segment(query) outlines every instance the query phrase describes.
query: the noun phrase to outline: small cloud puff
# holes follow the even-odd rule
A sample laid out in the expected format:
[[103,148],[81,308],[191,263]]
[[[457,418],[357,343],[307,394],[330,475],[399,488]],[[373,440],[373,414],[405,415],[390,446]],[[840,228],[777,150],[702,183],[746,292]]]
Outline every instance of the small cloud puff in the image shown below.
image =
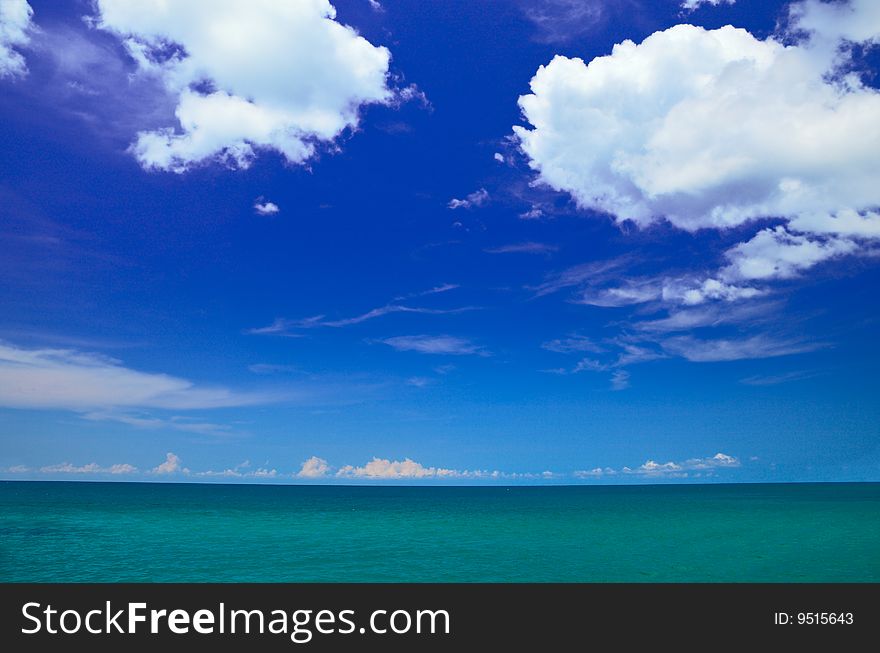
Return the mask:
[[490,197],[488,192],[485,188],[482,188],[467,195],[465,199],[458,199],[454,198],[449,201],[448,208],[453,210],[461,208],[469,209],[479,207],[487,203]]
[[182,467],[182,461],[177,455],[171,452],[167,452],[165,461],[150,471],[155,474],[167,474],[182,473],[187,474],[189,473],[189,469]]
[[254,205],[254,209],[257,214],[263,216],[272,215],[276,214],[280,211],[280,207],[276,203],[269,201],[262,201],[259,198]]
[[315,456],[313,456],[302,463],[300,471],[295,475],[300,478],[320,478],[326,476],[330,470],[330,466],[328,465],[327,461],[322,458]]

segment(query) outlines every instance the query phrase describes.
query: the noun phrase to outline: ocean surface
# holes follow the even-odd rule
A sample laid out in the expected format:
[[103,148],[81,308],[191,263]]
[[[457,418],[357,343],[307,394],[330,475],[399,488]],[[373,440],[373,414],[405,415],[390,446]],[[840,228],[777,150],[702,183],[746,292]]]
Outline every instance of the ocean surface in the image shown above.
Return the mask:
[[437,582],[574,581],[578,582],[845,581],[880,581],[880,484],[778,484],[546,487],[363,487],[31,482],[0,482],[0,581],[88,581],[275,582],[320,581]]

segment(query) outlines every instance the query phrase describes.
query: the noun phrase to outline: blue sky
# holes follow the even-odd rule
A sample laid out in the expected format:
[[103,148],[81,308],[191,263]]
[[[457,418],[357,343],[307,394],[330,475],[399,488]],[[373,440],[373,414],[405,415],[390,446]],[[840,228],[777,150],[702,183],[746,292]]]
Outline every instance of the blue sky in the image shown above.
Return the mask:
[[588,483],[880,480],[877,365],[880,109],[877,72],[880,13],[873,2],[682,2],[657,0],[409,3],[405,2],[190,3],[176,15],[137,3],[2,0],[0,20],[0,230],[0,471],[0,478],[263,482]]

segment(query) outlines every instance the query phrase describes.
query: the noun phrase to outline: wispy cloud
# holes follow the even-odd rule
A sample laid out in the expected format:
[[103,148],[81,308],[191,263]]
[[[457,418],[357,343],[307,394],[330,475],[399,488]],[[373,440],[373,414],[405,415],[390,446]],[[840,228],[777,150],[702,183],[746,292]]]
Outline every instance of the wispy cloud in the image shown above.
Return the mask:
[[266,363],[257,363],[248,366],[248,370],[255,374],[264,375],[268,375],[272,374],[294,372],[298,371],[297,367],[291,365]]
[[[424,307],[416,307],[395,303],[390,303],[383,306],[372,309],[364,313],[347,318],[329,319],[323,314],[295,320],[277,318],[269,325],[262,327],[249,329],[246,333],[254,335],[269,335],[291,337],[304,337],[300,331],[319,328],[337,328],[351,326],[388,315],[402,313],[428,315],[451,315],[481,309],[475,306],[467,306],[443,309]],[[427,290],[407,294],[394,298],[395,302],[448,292],[459,287],[455,284],[443,284]]]
[[768,386],[775,385],[812,378],[818,375],[818,372],[802,371],[793,371],[780,374],[762,375],[755,375],[741,379],[740,383],[753,386]]
[[398,296],[393,299],[394,302],[404,301],[409,299],[444,293],[460,288],[459,284],[444,283],[426,290],[418,291]]
[[456,314],[469,311],[478,310],[478,307],[468,306],[449,309],[437,309],[390,304],[379,308],[373,309],[363,314],[349,318],[337,320],[322,321],[321,326],[334,327],[343,327],[353,325],[390,314],[397,313],[407,313],[429,315],[441,315]]
[[544,43],[565,43],[589,33],[604,19],[607,3],[599,0],[519,0],[519,4],[526,17],[535,25],[534,40]]
[[17,408],[55,408],[85,411],[115,408],[156,408],[186,410],[255,405],[281,401],[284,397],[278,393],[240,392],[221,387],[201,387],[188,380],[161,373],[143,372],[125,367],[121,361],[98,354],[66,349],[25,349],[0,342],[0,405]]
[[765,335],[757,335],[739,339],[699,339],[692,336],[679,336],[662,340],[661,345],[667,352],[693,362],[711,362],[766,358],[790,355],[814,351],[828,345],[820,342],[810,342],[788,339],[778,339]]
[[482,206],[488,202],[490,198],[488,191],[484,188],[480,188],[480,189],[469,194],[463,199],[452,198],[447,205],[449,209],[465,209],[476,208]]
[[568,353],[587,352],[600,353],[606,350],[586,336],[576,334],[572,334],[564,338],[552,340],[542,343],[541,347],[546,350],[558,353]]
[[699,328],[715,327],[726,324],[745,323],[752,325],[772,319],[781,312],[784,302],[765,301],[761,302],[727,305],[714,304],[693,308],[671,309],[666,317],[640,321],[633,324],[634,328],[641,331],[661,333],[665,332],[686,331]]
[[542,296],[552,294],[568,288],[587,285],[597,285],[619,277],[621,271],[631,264],[630,257],[618,257],[618,258],[581,264],[566,269],[549,275],[543,283],[529,288],[534,291],[536,296]]
[[469,339],[446,335],[413,335],[409,336],[397,336],[384,339],[379,341],[400,351],[412,351],[429,354],[468,355],[488,356],[489,352]]
[[283,318],[277,318],[270,324],[266,326],[248,329],[246,333],[253,335],[267,335],[298,338],[305,335],[293,331],[293,329],[301,329],[312,328],[316,322],[321,320],[325,316],[321,315],[303,320],[290,320]]
[[522,242],[484,249],[485,253],[496,254],[520,253],[531,254],[548,255],[559,251],[559,246],[536,242]]
[[611,380],[611,389],[615,391],[621,391],[630,387],[630,373],[624,370],[617,370],[612,373]]
[[173,416],[169,418],[162,418],[149,415],[135,414],[120,412],[109,412],[94,411],[81,414],[82,419],[93,421],[113,421],[137,428],[150,429],[169,429],[183,432],[214,436],[227,436],[233,434],[230,425],[201,421],[182,416]]

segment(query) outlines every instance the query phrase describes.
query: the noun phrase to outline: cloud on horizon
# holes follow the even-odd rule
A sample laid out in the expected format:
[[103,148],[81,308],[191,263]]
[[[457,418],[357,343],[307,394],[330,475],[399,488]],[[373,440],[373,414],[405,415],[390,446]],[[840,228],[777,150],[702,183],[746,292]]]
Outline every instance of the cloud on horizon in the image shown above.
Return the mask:
[[650,459],[640,466],[634,468],[624,467],[618,470],[610,467],[599,467],[588,470],[575,471],[573,475],[578,478],[585,479],[592,479],[621,475],[628,475],[652,477],[686,478],[691,475],[713,475],[716,469],[731,468],[737,468],[742,466],[738,458],[719,452],[713,456],[704,458],[693,458],[678,462],[659,463]]

